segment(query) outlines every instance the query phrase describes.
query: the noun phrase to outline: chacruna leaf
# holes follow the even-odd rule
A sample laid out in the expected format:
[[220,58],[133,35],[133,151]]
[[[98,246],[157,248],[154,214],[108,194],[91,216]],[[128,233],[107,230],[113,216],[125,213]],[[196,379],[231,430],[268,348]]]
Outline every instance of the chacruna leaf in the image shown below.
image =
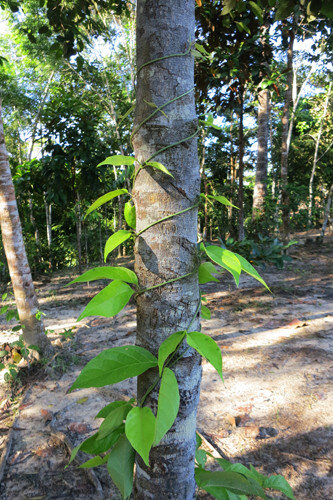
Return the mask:
[[242,270],[257,280],[262,284],[263,284],[268,291],[270,291],[269,287],[267,285],[263,279],[252,265],[243,257],[239,254],[235,252],[235,255],[238,259],[241,265]]
[[85,317],[92,316],[97,316],[112,317],[119,313],[127,304],[134,293],[134,291],[128,284],[118,280],[114,280],[108,285],[91,300],[80,315],[77,321],[79,321]]
[[114,431],[121,426],[128,413],[132,407],[128,402],[127,404],[112,408],[113,409],[104,420],[101,425],[98,432],[97,440],[103,439],[105,438]]
[[219,347],[215,341],[210,337],[200,332],[195,331],[187,333],[187,341],[188,345],[194,348],[201,355],[207,359],[218,372],[223,381],[222,368],[222,356],[221,351]]
[[220,266],[224,268],[233,275],[237,286],[239,285],[239,279],[242,269],[241,264],[239,260],[234,253],[226,249],[216,246],[210,246],[204,247],[204,249],[211,260],[212,260]]
[[139,375],[150,368],[157,366],[157,359],[148,351],[142,347],[127,345],[129,346],[116,347],[105,350],[88,362],[70,389],[71,391],[77,388],[100,387],[116,383],[131,377]]
[[150,408],[146,407],[135,407],[128,413],[125,424],[125,431],[127,438],[133,447],[142,458],[147,466],[149,466],[149,453],[154,441],[156,428],[156,420]]
[[218,279],[214,277],[212,273],[216,273],[216,270],[212,262],[205,262],[200,264],[198,272],[199,282],[199,284],[204,284],[211,281],[219,282],[219,280]]
[[180,400],[178,385],[174,372],[168,368],[164,368],[158,398],[158,406],[156,420],[156,431],[154,445],[158,444],[171,427],[175,420],[178,413]]
[[208,195],[208,198],[213,199],[226,206],[229,206],[233,207],[237,209],[239,209],[238,207],[234,205],[225,197],[221,195],[214,196],[212,195]]
[[71,281],[67,286],[71,285],[77,282],[87,282],[102,279],[118,280],[133,284],[138,284],[138,279],[135,273],[131,270],[121,266],[117,267],[105,266],[97,267],[87,271],[80,276]]
[[117,166],[125,165],[129,166],[134,164],[135,162],[135,158],[133,157],[122,155],[116,155],[108,157],[106,159],[97,165],[98,167],[107,164]]
[[130,404],[134,402],[134,398],[130,399],[132,400],[126,401],[122,400],[118,401],[115,401],[110,403],[100,410],[98,414],[97,414],[95,418],[105,418],[116,408],[127,405],[129,402]]
[[218,494],[220,488],[225,488],[233,493],[240,495],[244,494],[247,495],[251,495],[265,499],[267,498],[263,489],[258,483],[238,473],[229,471],[207,471],[201,468],[197,468],[195,471],[195,476],[198,486],[215,496],[214,492]]
[[111,451],[108,458],[107,467],[109,473],[113,481],[120,491],[122,495],[123,499],[127,499],[131,494],[133,485],[133,473],[135,457],[135,451],[125,435],[122,435]]
[[122,189],[118,189],[110,192],[100,197],[90,206],[85,215],[85,217],[93,211],[114,198],[123,194],[128,194],[128,190],[124,188]]
[[159,348],[158,355],[158,361],[159,373],[161,376],[163,366],[169,355],[174,352],[185,336],[185,331],[180,331],[172,334],[163,341]]
[[130,238],[132,234],[130,231],[124,230],[120,230],[115,233],[109,237],[105,245],[104,254],[104,260],[105,262],[107,258],[110,253],[121,244],[125,241]]
[[201,304],[201,317],[204,319],[210,320],[211,318],[211,312],[209,308],[203,304]]
[[129,226],[130,227],[135,230],[136,228],[136,210],[134,205],[132,205],[131,201],[129,201],[125,204],[124,209],[124,216],[126,221]]
[[173,176],[165,166],[159,162],[151,161],[152,162],[145,163],[144,166],[150,166],[161,171],[170,176],[173,177]]

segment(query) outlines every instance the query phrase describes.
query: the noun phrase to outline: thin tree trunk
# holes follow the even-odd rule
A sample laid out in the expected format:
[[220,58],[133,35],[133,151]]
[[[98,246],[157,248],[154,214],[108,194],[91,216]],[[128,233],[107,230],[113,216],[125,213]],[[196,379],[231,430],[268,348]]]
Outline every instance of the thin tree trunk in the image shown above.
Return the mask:
[[252,220],[262,216],[264,212],[264,208],[267,185],[268,148],[269,124],[269,91],[265,89],[259,92],[258,97],[258,144],[257,159],[255,183],[253,195]]
[[11,174],[5,142],[3,127],[1,116],[1,99],[0,101],[0,220],[3,243],[14,292],[15,299],[20,321],[23,328],[23,338],[26,345],[35,345],[39,347],[42,352],[47,353],[52,351],[51,345],[45,334],[42,322],[35,317],[38,310],[38,305],[24,244],[21,225],[16,201],[14,187]]
[[244,109],[244,90],[243,86],[240,86],[239,98],[240,100],[239,125],[239,135],[238,139],[239,145],[239,168],[238,175],[239,179],[238,200],[238,238],[240,242],[245,238],[244,225],[244,199],[243,186],[244,164],[244,125],[243,121]]
[[82,224],[81,215],[80,196],[78,192],[77,195],[76,216],[76,236],[77,240],[78,262],[79,272],[81,275],[82,271],[82,247],[81,243],[82,235]]
[[46,221],[46,229],[47,241],[49,256],[49,269],[52,269],[52,205],[47,202],[46,198],[46,194],[44,192],[44,202]]
[[204,225],[202,233],[203,242],[207,240],[208,228],[208,204],[207,200],[208,190],[208,186],[207,179],[205,171],[205,159],[206,153],[205,142],[206,136],[206,132],[203,128],[202,133],[202,155],[200,163],[200,171],[204,186],[204,192],[206,196],[204,206]]
[[[139,69],[134,131],[153,111],[144,101],[154,102],[159,106],[184,93],[190,92],[164,108],[168,118],[159,112],[142,125],[133,136],[135,155],[142,163],[162,148],[170,147],[153,158],[169,168],[174,178],[148,167],[141,170],[135,182],[134,196],[137,213],[137,232],[143,230],[149,223],[197,204],[200,188],[199,163],[197,153],[197,140],[191,139],[176,146],[170,146],[195,132],[197,125],[193,90],[194,82],[194,67],[192,55],[166,58]],[[158,446],[154,447],[150,454],[150,467],[145,466],[141,458],[137,457],[135,488],[135,500],[163,499],[192,500],[195,494],[194,465],[196,417],[201,377],[200,359],[190,348],[174,367],[180,390],[180,410],[173,426]],[[195,271],[197,264],[197,207],[181,215],[153,226],[138,237],[135,246],[135,268],[141,288],[146,288]],[[198,276],[195,272],[189,276],[142,294],[137,299],[137,344],[146,348],[156,355],[161,342],[174,332],[187,328],[194,316],[193,331],[201,328],[195,312],[199,302]],[[153,1],[137,0],[137,67],[154,59],[185,51],[194,38],[195,20],[195,2],[191,0],[157,0]],[[138,398],[142,397],[157,375],[155,369],[138,377]],[[156,387],[145,402],[156,412],[158,392]]]
[[100,261],[100,265],[103,265],[104,260],[103,249],[102,231],[102,227],[101,220],[100,218],[98,222],[99,241],[99,247]]
[[312,219],[313,197],[313,185],[314,177],[317,165],[318,157],[319,146],[321,138],[323,123],[327,112],[329,99],[332,86],[332,82],[330,82],[325,101],[323,113],[320,120],[320,125],[317,138],[316,140],[314,157],[313,164],[309,184],[309,198],[308,221],[308,226],[311,227],[312,223]]
[[323,240],[327,226],[328,222],[330,219],[331,208],[333,192],[333,183],[330,188],[329,194],[328,196],[326,205],[325,210],[323,223],[320,236],[321,240]]

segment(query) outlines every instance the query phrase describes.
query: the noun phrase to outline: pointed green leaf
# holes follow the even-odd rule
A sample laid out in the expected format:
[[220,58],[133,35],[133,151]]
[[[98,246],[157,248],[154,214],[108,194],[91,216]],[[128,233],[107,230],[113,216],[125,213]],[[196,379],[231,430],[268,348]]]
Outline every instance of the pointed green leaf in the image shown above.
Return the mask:
[[207,460],[207,455],[204,449],[197,449],[195,453],[195,459],[197,463],[200,467],[204,468]]
[[253,1],[249,1],[250,7],[252,11],[257,17],[259,19],[260,23],[263,23],[263,11],[259,6],[258,4]]
[[125,432],[129,441],[133,447],[142,458],[147,466],[149,466],[149,453],[154,441],[156,426],[156,420],[150,408],[146,407],[135,407],[128,413],[125,424]]
[[116,443],[120,436],[124,431],[124,425],[122,428],[116,429],[113,433],[108,435],[104,440],[97,440],[98,433],[96,433],[82,442],[74,448],[73,448],[70,459],[66,467],[70,465],[75,458],[79,450],[83,451],[90,454],[98,454],[106,452],[109,449]]
[[100,410],[100,411],[96,416],[95,418],[106,418],[114,409],[124,405],[131,404],[135,401],[132,397],[129,401],[125,401],[123,400],[119,401],[115,401],[110,403]]
[[76,278],[67,285],[66,286],[72,285],[73,283],[80,282],[87,282],[102,279],[120,280],[125,282],[134,284],[138,284],[138,279],[135,273],[131,270],[121,266],[117,267],[105,266],[94,268],[84,273],[80,276]]
[[152,162],[145,163],[144,166],[150,166],[159,170],[172,177],[174,177],[173,176],[165,166],[159,162],[151,161]]
[[107,462],[109,455],[108,453],[107,455],[103,457],[103,458],[98,455],[95,457],[91,459],[90,459],[79,466],[79,468],[85,468],[96,467],[104,464]]
[[225,269],[233,275],[237,286],[239,285],[239,279],[241,272],[242,268],[239,260],[234,253],[226,249],[216,246],[209,246],[204,248],[207,254],[210,258],[212,260]]
[[112,317],[119,313],[127,304],[134,293],[131,287],[127,284],[119,280],[115,280],[108,285],[91,300],[79,317],[77,321],[79,321],[85,317],[92,316],[97,316]]
[[257,496],[264,499],[267,498],[264,491],[259,484],[242,476],[242,475],[235,472],[225,471],[207,471],[201,468],[197,468],[195,471],[195,476],[198,486],[210,493],[212,489],[221,487],[227,489],[236,494],[243,494]]
[[126,221],[129,226],[130,227],[135,230],[136,228],[136,209],[134,205],[129,201],[125,204],[124,209],[124,216]]
[[263,483],[263,487],[280,491],[290,499],[295,500],[292,489],[286,479],[281,475],[275,475],[265,478],[265,479]]
[[254,278],[262,284],[263,284],[268,291],[270,291],[269,287],[267,285],[263,279],[252,265],[243,257],[239,254],[235,253],[235,255],[238,259],[241,265],[243,271],[245,272]]
[[106,159],[97,165],[97,167],[104,165],[112,165],[117,166],[128,165],[126,166],[133,165],[135,162],[135,158],[130,156],[120,155],[115,155],[113,156],[107,157]]
[[85,217],[93,211],[114,198],[123,194],[128,194],[128,190],[124,188],[112,191],[100,197],[90,206],[85,215]]
[[158,355],[158,360],[159,374],[161,375],[164,363],[170,354],[174,352],[185,336],[185,331],[180,331],[174,333],[167,338],[162,343],[159,348]]
[[111,433],[121,425],[132,407],[129,403],[114,408],[104,420],[101,425],[98,432],[97,440],[103,439]]
[[133,485],[133,473],[135,458],[135,451],[124,434],[112,449],[109,456],[107,464],[108,471],[113,481],[120,491],[122,495],[123,499],[127,499],[131,494]]
[[201,317],[204,319],[210,320],[211,318],[211,310],[210,312],[209,308],[202,304],[201,307]]
[[104,259],[105,263],[109,254],[116,248],[125,241],[130,238],[132,234],[130,231],[124,230],[120,230],[115,233],[109,237],[105,245],[104,255]]
[[205,262],[200,264],[198,272],[199,282],[199,284],[204,284],[211,281],[219,282],[219,280],[212,275],[212,273],[216,273],[216,270],[214,266],[211,262]]
[[248,26],[243,22],[237,22],[236,20],[236,24],[240,31],[242,32],[243,30],[246,31],[250,36],[251,34],[251,32]]
[[130,346],[115,347],[110,349],[106,349],[86,364],[79,376],[71,387],[71,391],[77,388],[100,387],[116,383],[131,377],[139,375],[150,368],[157,366],[157,359],[148,351],[141,346]]
[[221,351],[219,347],[215,341],[210,337],[200,332],[195,331],[187,333],[187,343],[197,351],[201,355],[207,359],[218,372],[223,381],[222,368],[222,356]]
[[231,203],[226,197],[218,195],[219,196],[208,195],[207,197],[215,200],[226,206],[230,206],[235,208],[238,209],[240,209],[239,208]]
[[174,373],[168,368],[164,368],[159,392],[157,413],[156,420],[156,431],[154,445],[157,445],[172,426],[178,413],[180,398],[179,394],[178,383]]

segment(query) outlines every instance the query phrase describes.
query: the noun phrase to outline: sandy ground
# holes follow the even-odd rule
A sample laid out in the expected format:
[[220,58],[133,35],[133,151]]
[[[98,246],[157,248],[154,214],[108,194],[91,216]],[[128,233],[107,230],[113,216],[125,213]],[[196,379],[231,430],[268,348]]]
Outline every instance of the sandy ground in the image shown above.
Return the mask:
[[[211,321],[202,321],[202,330],[212,336],[221,347],[224,358],[224,386],[209,364],[204,362],[200,406],[198,414],[198,428],[215,448],[233,461],[240,461],[246,465],[252,464],[262,472],[283,474],[293,486],[297,500],[331,500],[333,496],[332,455],[332,419],[333,397],[331,387],[333,351],[332,280],[332,241],[320,247],[314,243],[299,247],[293,254],[294,260],[282,271],[270,266],[260,271],[272,290],[272,296],[249,277],[243,277],[238,291],[228,276],[224,275],[220,283],[207,284],[203,288],[213,315]],[[111,401],[135,395],[135,379],[104,388],[79,390],[69,394],[65,394],[86,362],[105,348],[134,343],[136,326],[134,305],[129,305],[115,318],[88,318],[76,324],[76,319],[86,303],[102,288],[101,284],[79,284],[64,288],[72,275],[62,273],[36,283],[41,308],[46,314],[44,322],[57,349],[54,359],[43,368],[27,377],[25,387],[16,387],[14,395],[4,382],[0,389],[0,473],[3,465],[3,477],[0,487],[0,498],[4,500],[23,499],[92,499],[120,498],[104,468],[89,470],[78,469],[75,465],[65,469],[71,449],[100,426],[94,417],[102,407]],[[8,341],[8,326],[4,322],[0,327],[0,345]],[[66,340],[60,333],[72,328],[75,338]],[[85,461],[82,453],[78,460]],[[3,460],[6,449],[9,455]]]

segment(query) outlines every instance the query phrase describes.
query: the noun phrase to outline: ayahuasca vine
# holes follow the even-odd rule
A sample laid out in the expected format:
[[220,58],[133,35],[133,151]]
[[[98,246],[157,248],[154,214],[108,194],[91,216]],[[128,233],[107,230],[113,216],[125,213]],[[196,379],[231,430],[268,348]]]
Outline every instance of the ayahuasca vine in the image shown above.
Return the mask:
[[[110,475],[124,498],[128,498],[132,490],[135,451],[149,466],[149,453],[151,448],[159,443],[172,426],[178,414],[180,399],[177,379],[172,369],[181,357],[190,349],[194,349],[214,367],[223,381],[221,349],[211,337],[201,332],[191,330],[192,325],[199,312],[206,319],[210,318],[210,310],[202,303],[206,299],[202,298],[187,329],[173,333],[160,345],[157,358],[143,347],[129,345],[107,349],[88,362],[72,386],[70,390],[109,385],[139,375],[152,368],[158,369],[158,375],[139,402],[134,399],[111,402],[95,416],[104,420],[98,431],[75,448],[72,453],[69,464],[73,461],[79,450],[96,456],[79,466],[85,468],[106,464]],[[191,272],[146,289],[140,289],[137,276],[133,271],[124,267],[103,266],[91,269],[70,283],[91,281],[99,279],[109,279],[110,283],[90,301],[77,320],[96,315],[108,317],[115,316],[124,308],[131,298],[155,288],[183,279],[193,273],[198,273],[199,284],[217,280],[215,264],[232,274],[238,287],[242,271],[256,279],[269,290],[266,284],[254,267],[240,255],[215,245],[206,245],[202,242],[197,246],[201,264]],[[198,438],[196,457],[196,480],[198,485],[219,499],[243,500],[251,496],[266,498],[265,490],[272,488],[282,492],[289,498],[294,499],[290,486],[282,476],[264,477],[252,467],[248,469],[241,464],[234,464],[222,459],[216,459],[223,470],[211,472],[204,469],[208,453],[200,448],[200,438]],[[128,189],[118,189],[102,196],[91,205],[86,215],[118,196],[129,196],[130,200],[124,204],[124,217],[129,229],[121,229],[110,236],[105,245],[104,261],[115,248],[131,238],[134,239],[153,226],[187,211],[197,208],[201,200],[217,201],[223,205],[232,206],[224,196],[201,195],[196,204],[183,210],[153,222],[136,234],[136,211]],[[198,133],[198,129],[194,134],[161,149],[142,164],[135,157],[120,155],[110,156],[99,165],[137,167],[132,173],[133,185],[140,171],[147,167],[157,169],[166,175],[173,176],[164,165],[153,159],[167,149],[192,139]],[[150,408],[144,406],[147,396],[158,384],[160,385],[156,416]],[[168,105],[193,91],[191,89],[159,107],[153,103],[154,111],[132,132],[131,139],[142,125]],[[199,46],[190,43],[188,51],[161,58],[186,56],[193,50],[202,52]],[[146,62],[141,68],[156,62],[162,58]]]

